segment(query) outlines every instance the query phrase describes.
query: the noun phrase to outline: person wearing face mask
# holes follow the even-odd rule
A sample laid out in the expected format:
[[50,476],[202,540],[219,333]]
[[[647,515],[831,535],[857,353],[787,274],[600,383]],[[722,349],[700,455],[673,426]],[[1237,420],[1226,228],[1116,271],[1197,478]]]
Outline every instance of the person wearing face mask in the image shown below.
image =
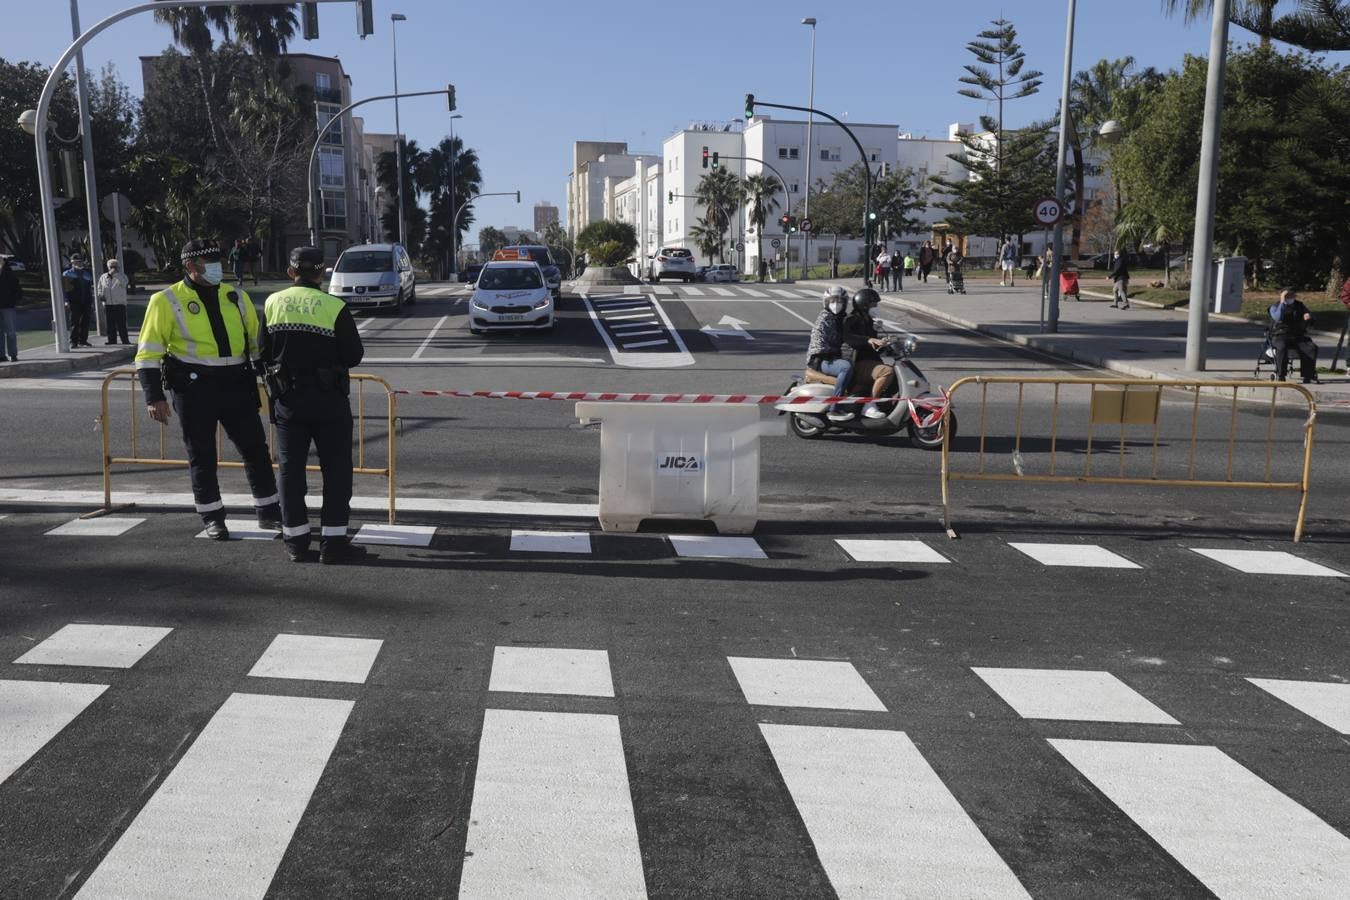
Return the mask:
[[171,417],[170,406],[178,417],[186,449],[196,509],[205,522],[207,537],[221,541],[229,539],[217,476],[216,425],[220,425],[242,456],[259,526],[269,531],[281,531],[279,497],[267,442],[259,415],[260,401],[255,363],[259,360],[259,319],[249,296],[241,290],[222,284],[221,252],[217,243],[199,239],[185,243],[180,254],[186,278],[151,296],[141,326],[136,366],[150,418],[162,424]]
[[[809,341],[807,365],[808,371],[834,378],[836,395],[843,396],[849,394],[853,368],[853,362],[844,356],[843,339],[843,323],[849,295],[843,287],[835,286],[827,290],[823,297],[823,308],[813,325]],[[829,412],[830,419],[851,419],[855,413],[847,408],[837,407]]]
[[[882,362],[878,351],[886,342],[880,338],[872,312],[880,303],[879,294],[872,288],[865,287],[855,293],[853,299],[853,312],[843,320],[843,343],[848,346],[845,354],[852,362],[855,373],[855,380],[861,382],[860,389],[869,391],[872,397],[885,397],[895,376],[892,367]],[[862,416],[869,418],[884,418],[887,412],[874,402],[869,402],[863,407]]]

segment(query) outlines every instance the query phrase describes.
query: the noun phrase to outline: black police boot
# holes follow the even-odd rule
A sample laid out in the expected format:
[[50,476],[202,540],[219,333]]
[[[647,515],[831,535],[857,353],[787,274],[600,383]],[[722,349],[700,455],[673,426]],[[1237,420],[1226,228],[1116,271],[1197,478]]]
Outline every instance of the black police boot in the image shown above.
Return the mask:
[[307,546],[303,546],[299,544],[290,542],[284,542],[284,546],[286,555],[289,560],[294,563],[298,563],[307,561],[309,555]]
[[365,548],[352,544],[349,539],[344,538],[340,539],[331,539],[322,543],[320,547],[320,563],[325,564],[339,564],[365,561],[367,554]]
[[224,519],[206,521],[205,535],[209,538],[216,541],[228,541],[230,536]]
[[282,529],[282,518],[279,504],[274,504],[257,509],[257,520],[259,529],[280,533]]

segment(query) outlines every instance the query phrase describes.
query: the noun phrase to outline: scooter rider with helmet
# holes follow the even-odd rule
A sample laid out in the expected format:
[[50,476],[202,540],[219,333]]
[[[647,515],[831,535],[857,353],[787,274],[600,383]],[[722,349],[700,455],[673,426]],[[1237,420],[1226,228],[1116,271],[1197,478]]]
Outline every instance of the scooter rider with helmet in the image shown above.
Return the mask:
[[[861,382],[871,378],[870,396],[875,397],[885,396],[895,375],[892,367],[882,362],[877,351],[886,343],[880,338],[872,313],[881,301],[878,293],[870,287],[863,287],[852,296],[853,310],[843,321],[843,342],[846,346],[845,356],[850,357],[857,380]],[[861,413],[868,418],[884,418],[887,413],[874,402],[868,402]]]
[[828,289],[823,296],[823,307],[812,328],[808,349],[807,367],[824,375],[835,377],[837,393],[844,394],[849,390],[853,368],[852,360],[845,358],[843,350],[843,321],[848,302],[848,293],[843,287],[835,286]]

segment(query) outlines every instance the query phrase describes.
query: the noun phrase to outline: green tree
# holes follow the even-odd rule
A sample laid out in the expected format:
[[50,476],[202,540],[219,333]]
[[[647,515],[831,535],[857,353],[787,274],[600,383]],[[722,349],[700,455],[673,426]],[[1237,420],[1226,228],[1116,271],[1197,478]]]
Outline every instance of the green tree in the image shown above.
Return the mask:
[[718,232],[718,241],[716,251],[719,262],[725,262],[724,249],[726,235],[731,226],[733,213],[741,208],[742,192],[740,180],[726,168],[718,168],[702,176],[695,190],[695,198],[707,211],[704,218]]
[[[416,173],[426,165],[426,153],[418,146],[416,140],[403,140],[403,204],[405,219],[406,242],[410,253],[419,255],[427,233],[427,212],[419,204],[421,193]],[[393,240],[398,240],[398,173],[397,154],[393,151],[384,151],[377,159],[376,170],[377,182],[389,199],[380,219],[382,230]]]
[[508,238],[501,230],[491,226],[486,226],[478,232],[479,252],[484,261],[490,260],[493,254],[499,249],[508,245]]
[[[1234,0],[1230,20],[1240,26],[1252,31],[1260,36],[1262,47],[1268,47],[1276,10],[1284,0]],[[1213,0],[1163,0],[1162,4],[1165,11],[1173,15],[1180,12],[1187,22],[1209,16],[1213,9]]]
[[763,233],[766,222],[778,206],[775,194],[782,189],[777,177],[764,171],[747,177],[742,182],[742,188],[750,220],[756,232],[757,259],[763,260]]
[[1099,129],[1111,118],[1116,95],[1130,83],[1135,62],[1133,57],[1128,56],[1115,60],[1100,59],[1091,69],[1075,73],[1071,83],[1070,94],[1068,139],[1073,159],[1074,199],[1072,218],[1071,259],[1080,258],[1084,224],[1088,211],[1085,183],[1086,173],[1085,152],[1095,145]]
[[710,259],[715,254],[720,254],[722,238],[722,233],[719,227],[706,217],[701,217],[689,227],[688,233],[700,255]]
[[547,225],[542,236],[544,244],[554,250],[560,248],[566,251],[561,257],[555,255],[554,260],[563,271],[565,279],[573,276],[575,250],[572,241],[564,227],[558,222],[554,221]]
[[576,252],[585,254],[589,264],[601,266],[615,265],[632,256],[637,246],[637,237],[635,228],[630,223],[607,220],[599,220],[590,224],[578,234],[575,242]]
[[[423,253],[435,258],[442,268],[448,265],[451,249],[451,233],[455,209],[481,191],[482,177],[477,151],[464,147],[462,139],[446,137],[435,147],[426,152],[416,173],[420,189],[429,196],[428,241]],[[458,222],[459,237],[455,241],[455,246],[462,245],[462,236],[469,231],[474,219],[472,206],[466,206],[460,214]],[[455,196],[451,197],[450,186],[453,179]]]
[[1235,23],[1261,36],[1266,44],[1271,38],[1312,51],[1339,51],[1350,50],[1350,4],[1342,0],[1301,0],[1298,10],[1277,19],[1262,14],[1262,10],[1236,10],[1232,18]]

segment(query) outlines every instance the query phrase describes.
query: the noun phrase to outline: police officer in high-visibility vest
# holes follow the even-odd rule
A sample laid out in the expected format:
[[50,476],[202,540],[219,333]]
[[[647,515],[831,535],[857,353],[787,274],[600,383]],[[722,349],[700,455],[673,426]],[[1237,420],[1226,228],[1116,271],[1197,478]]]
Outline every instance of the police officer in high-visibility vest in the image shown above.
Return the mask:
[[359,558],[364,552],[349,542],[348,529],[353,482],[352,463],[353,423],[349,400],[349,369],[359,364],[365,352],[351,312],[342,300],[319,289],[324,269],[323,251],[313,247],[298,247],[291,252],[288,273],[295,285],[272,294],[265,303],[262,351],[266,366],[265,382],[273,402],[280,472],[283,536],[287,556],[296,563],[306,560],[312,537],[305,500],[307,489],[306,470],[311,442],[316,446],[323,482],[319,558],[322,563],[338,563]]
[[136,365],[151,419],[164,424],[170,417],[168,395],[179,420],[186,448],[196,509],[206,524],[206,536],[219,541],[229,539],[217,475],[216,426],[221,425],[242,458],[260,528],[279,532],[281,515],[275,477],[259,411],[261,404],[258,390],[259,324],[256,310],[246,292],[223,284],[219,245],[198,238],[184,245],[180,255],[187,277],[150,297],[140,330]]

